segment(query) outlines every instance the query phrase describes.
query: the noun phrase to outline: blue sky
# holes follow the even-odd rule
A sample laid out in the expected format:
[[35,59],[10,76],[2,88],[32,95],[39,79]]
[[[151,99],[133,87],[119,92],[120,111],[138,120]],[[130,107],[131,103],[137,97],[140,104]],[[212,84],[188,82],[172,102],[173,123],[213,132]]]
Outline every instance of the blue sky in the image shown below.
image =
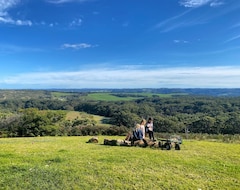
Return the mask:
[[0,0],[0,89],[14,89],[31,88],[35,89],[46,88],[240,88],[240,0]]

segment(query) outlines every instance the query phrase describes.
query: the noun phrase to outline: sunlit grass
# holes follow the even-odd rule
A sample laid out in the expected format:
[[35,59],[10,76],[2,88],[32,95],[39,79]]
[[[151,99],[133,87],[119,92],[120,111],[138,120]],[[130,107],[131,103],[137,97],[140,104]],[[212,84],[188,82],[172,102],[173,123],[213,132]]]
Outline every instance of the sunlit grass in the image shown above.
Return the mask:
[[106,146],[102,145],[104,138],[117,139],[122,139],[125,137],[108,137],[100,136],[98,144],[85,143],[90,137],[47,137],[25,138],[0,139],[0,189],[125,189],[211,189],[240,189],[240,145],[216,142],[184,140],[183,144],[180,151],[172,150],[168,151],[159,149],[132,147]]
[[89,95],[88,93],[87,99],[91,100],[104,101],[128,101],[136,99],[139,99],[139,97],[120,97],[113,95],[110,93],[90,93]]
[[96,122],[96,125],[101,126],[112,126],[108,124],[105,122],[108,121],[109,118],[102,116],[91,114],[89,114],[85,112],[71,111],[67,111],[66,118],[66,120],[82,119],[86,119],[93,120]]
[[[140,99],[148,97],[152,97],[154,96],[164,98],[169,98],[175,95],[188,95],[185,93],[174,93],[166,94],[150,93],[145,92],[141,93],[113,93],[103,92],[99,93],[99,92],[97,93],[92,93],[88,94],[87,99],[91,100],[104,101],[128,101],[133,100]],[[121,97],[117,96],[117,94],[121,95],[125,95],[127,96]]]

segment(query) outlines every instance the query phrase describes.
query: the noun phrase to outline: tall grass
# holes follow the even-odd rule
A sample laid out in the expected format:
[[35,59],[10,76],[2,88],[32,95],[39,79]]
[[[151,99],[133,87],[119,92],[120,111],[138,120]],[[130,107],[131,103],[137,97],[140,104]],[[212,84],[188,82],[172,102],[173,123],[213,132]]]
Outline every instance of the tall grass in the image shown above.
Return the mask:
[[216,142],[189,140],[184,140],[180,151],[172,150],[168,151],[159,149],[132,147],[108,146],[102,145],[104,138],[121,139],[124,137],[110,137],[100,136],[98,144],[85,143],[90,137],[84,137],[48,137],[0,139],[0,189],[65,189],[82,189],[86,190],[91,189],[130,189],[175,189],[203,189],[240,189],[240,148],[239,144],[232,143],[232,144]]

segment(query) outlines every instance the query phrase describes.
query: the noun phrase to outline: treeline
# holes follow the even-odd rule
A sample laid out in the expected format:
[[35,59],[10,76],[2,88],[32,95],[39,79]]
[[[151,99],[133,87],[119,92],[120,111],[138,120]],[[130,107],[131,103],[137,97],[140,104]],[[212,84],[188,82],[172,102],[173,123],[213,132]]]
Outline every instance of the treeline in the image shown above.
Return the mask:
[[154,128],[156,132],[173,133],[180,133],[185,132],[215,134],[240,134],[240,98],[226,98],[186,96],[177,96],[179,97],[165,98],[154,97],[128,102],[90,102],[82,103],[75,107],[75,110],[88,112],[89,113],[110,117],[112,122],[113,123],[119,126],[124,125],[122,126],[132,127],[143,118],[152,117],[154,118]]
[[129,129],[125,127],[120,127],[112,126],[108,127],[104,126],[97,126],[95,121],[87,118],[76,118],[73,120],[66,120],[66,111],[40,110],[36,108],[29,108],[25,109],[20,109],[17,113],[11,114],[0,114],[0,137],[24,137],[47,136],[74,136],[97,135],[125,135]]
[[[180,133],[184,132],[214,134],[240,134],[240,97],[217,97],[195,96],[177,96],[169,98],[162,98],[155,96],[150,98],[145,98],[133,101],[118,101],[114,102],[100,101],[92,101],[82,100],[77,97],[69,97],[66,101],[56,100],[34,99],[25,101],[20,99],[16,100],[7,100],[0,102],[0,110],[4,110],[15,114],[2,117],[0,125],[0,131],[15,131],[9,136],[25,136],[48,135],[73,135],[110,134],[122,134],[132,128],[143,118],[147,119],[150,116],[154,118],[154,128],[155,132],[166,133]],[[109,123],[113,126],[111,129],[101,128],[93,124],[88,124],[77,121],[69,124],[64,118],[62,110],[70,110],[79,111],[102,116],[109,117]],[[43,121],[39,118],[39,114],[33,119],[29,119],[33,116],[28,112],[29,108],[34,108],[43,112],[41,118],[50,117],[47,121]],[[46,113],[46,116],[43,113],[51,110],[59,110],[59,116],[47,116],[52,114]],[[25,112],[19,112],[19,109],[26,110]]]

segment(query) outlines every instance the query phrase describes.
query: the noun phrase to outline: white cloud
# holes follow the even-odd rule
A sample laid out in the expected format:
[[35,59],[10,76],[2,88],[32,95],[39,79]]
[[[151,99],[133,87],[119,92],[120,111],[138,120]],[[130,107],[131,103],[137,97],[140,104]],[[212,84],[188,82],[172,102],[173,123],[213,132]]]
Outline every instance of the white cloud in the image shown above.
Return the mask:
[[77,26],[81,26],[82,22],[82,19],[78,18],[80,19],[74,19],[69,25],[72,27]]
[[211,2],[210,5],[212,7],[216,7],[220,6],[224,4],[223,2],[215,1]]
[[208,23],[210,19],[211,19],[217,16],[214,14],[212,14],[213,16],[204,17],[203,15],[199,15],[198,17],[194,16],[195,17],[189,16],[189,13],[193,12],[195,9],[196,8],[204,5],[208,5],[212,7],[220,6],[220,5],[224,4],[223,1],[217,0],[180,0],[179,3],[181,5],[185,7],[189,7],[191,9],[188,9],[180,14],[177,15],[166,19],[156,24],[153,28],[154,29],[161,29],[161,32],[169,32],[176,29],[180,28],[189,27],[197,25],[200,25]]
[[20,1],[21,0],[0,0],[0,23],[10,24],[22,26],[22,25],[26,25],[31,26],[32,24],[32,22],[28,20],[21,20],[17,19],[15,20],[9,15],[8,10],[16,6]]
[[0,0],[0,12],[3,12],[10,8],[11,8],[17,4],[18,2],[19,4],[19,0]]
[[173,40],[174,43],[184,43],[185,44],[189,43],[189,41],[183,40]]
[[83,49],[88,48],[97,47],[97,45],[95,45],[84,43],[75,44],[71,44],[65,43],[67,44],[64,44],[60,47],[63,49],[67,49],[68,48],[78,50],[79,49]]
[[236,35],[238,36],[235,36],[225,41],[224,43],[226,43],[236,40],[240,39],[240,35]]
[[169,23],[171,23],[171,22],[176,20],[182,17],[190,12],[192,10],[188,10],[180,14],[173,17],[167,19],[163,21],[158,23],[155,27],[155,28],[159,28]]
[[224,4],[223,1],[217,0],[181,0],[179,1],[180,5],[181,5],[185,7],[199,7],[204,5],[208,5],[207,4],[211,6],[212,7],[216,7]]
[[160,22],[154,26],[154,29],[161,29],[161,32],[168,32],[176,29],[179,28],[194,26],[195,25],[206,24],[206,21],[201,18],[193,18],[189,19],[189,15],[187,18],[187,14],[191,12],[194,9],[188,9],[188,10],[178,15],[167,19],[161,22]]
[[180,3],[180,5],[187,7],[198,7],[206,4],[210,2],[212,0],[182,0],[178,3]]
[[33,88],[39,87],[44,88],[148,88],[162,88],[160,87],[178,88],[235,88],[239,87],[240,75],[240,67],[233,67],[196,67],[174,68],[151,68],[147,71],[139,69],[123,69],[125,68],[117,69],[91,69],[72,72],[63,72],[29,73],[23,73],[0,80],[0,84],[8,86],[13,85],[22,87],[27,86]]
[[93,0],[46,0],[47,2],[57,4],[68,3],[73,2],[77,2],[81,3],[91,1]]

